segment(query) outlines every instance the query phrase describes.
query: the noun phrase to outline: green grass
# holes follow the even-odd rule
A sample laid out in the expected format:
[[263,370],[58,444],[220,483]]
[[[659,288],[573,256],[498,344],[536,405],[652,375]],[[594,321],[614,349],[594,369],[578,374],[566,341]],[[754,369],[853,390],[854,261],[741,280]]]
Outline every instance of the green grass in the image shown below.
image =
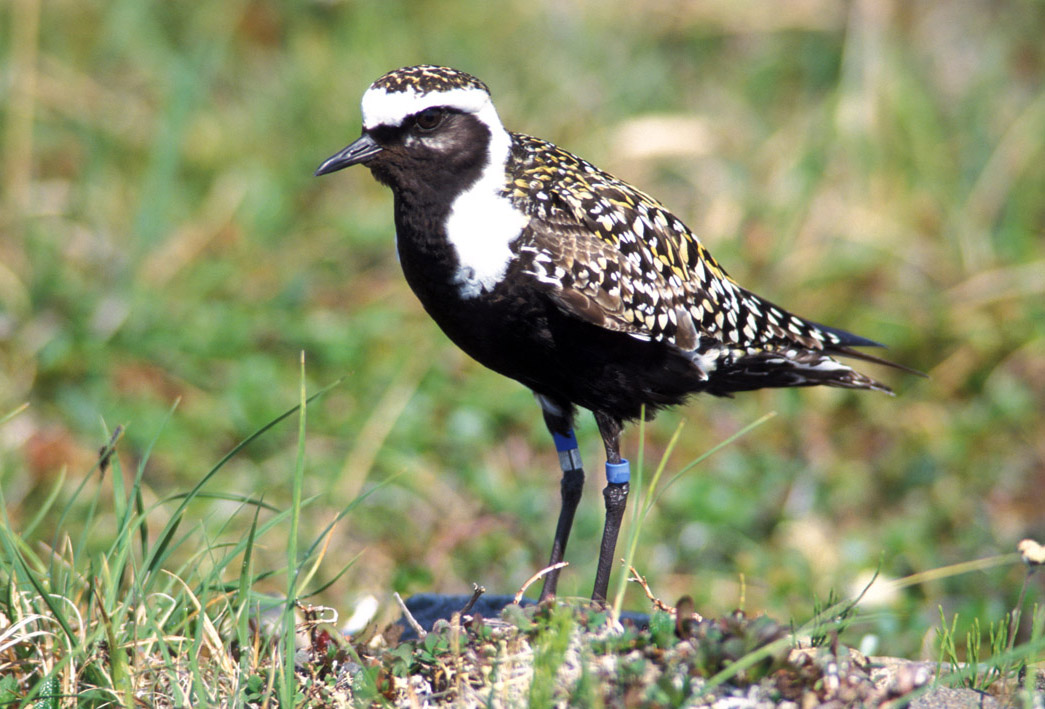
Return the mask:
[[[0,519],[1,581],[5,590],[0,606],[0,665],[16,682],[0,686],[0,703],[43,701],[63,706],[71,696],[84,706],[135,705],[136,699],[155,707],[234,702],[241,706],[253,693],[288,707],[305,698],[322,704],[322,685],[311,685],[295,671],[296,628],[314,626],[306,599],[328,586],[315,580],[336,524],[367,498],[365,494],[350,501],[318,538],[299,549],[297,532],[302,511],[317,501],[294,495],[289,508],[278,509],[262,500],[221,492],[216,482],[226,464],[286,418],[296,414],[299,422],[299,458],[292,477],[299,488],[306,470],[303,455],[306,405],[324,392],[306,398],[302,388],[301,404],[271,421],[236,446],[187,491],[145,506],[141,478],[150,457],[147,451],[129,486],[125,487],[118,452],[122,430],[118,428],[77,489],[78,497],[94,478],[112,479],[111,498],[98,486],[85,502],[90,510],[84,520],[70,520],[71,505],[54,509],[58,494],[51,494],[39,517],[57,520],[49,543],[35,549],[15,530],[6,514]],[[263,543],[285,548],[285,583],[278,598],[257,589],[279,577],[279,569],[260,568],[254,553]],[[228,503],[230,512],[210,528],[194,513],[206,499]],[[107,548],[89,549],[88,539],[108,542]],[[241,517],[248,528],[242,536],[233,520]],[[333,569],[335,582],[348,569]],[[6,511],[7,501],[0,490],[0,502]],[[162,527],[150,527],[150,521],[163,521]],[[111,514],[116,529],[106,528]],[[265,616],[276,618],[267,628]]]
[[[71,583],[118,615],[134,535],[147,528],[150,551],[166,544],[162,567],[177,573],[256,534],[249,577],[256,593],[287,594],[289,534],[259,536],[276,515],[310,501],[296,526],[298,558],[361,493],[371,493],[334,532],[311,582],[318,603],[346,610],[359,595],[467,590],[477,581],[493,592],[513,592],[544,562],[558,504],[556,461],[531,395],[459,354],[427,319],[403,281],[393,252],[390,196],[362,170],[314,181],[314,166],[358,134],[358,98],[371,80],[390,68],[424,60],[458,65],[488,82],[507,126],[554,140],[657,196],[691,225],[736,280],[799,313],[889,344],[888,357],[930,373],[929,381],[874,370],[898,390],[897,398],[839,391],[758,392],[723,401],[702,398],[626,435],[624,449],[658,462],[685,420],[664,471],[669,475],[770,411],[778,415],[677,480],[644,518],[635,567],[666,602],[689,594],[702,614],[719,618],[738,606],[785,621],[808,618],[814,598],[852,597],[875,568],[884,582],[1010,552],[1021,537],[1045,537],[1045,383],[1045,5],[1035,0],[973,5],[938,2],[878,11],[876,5],[782,6],[772,14],[703,3],[542,7],[527,3],[275,3],[264,0],[191,5],[15,0],[0,8],[0,151],[0,414],[30,407],[0,426],[0,474],[9,538],[35,574],[54,549]],[[894,588],[843,639],[875,635],[881,653],[932,658],[941,616],[958,618],[956,652],[973,622],[996,628],[1018,603],[1022,571],[1011,564]],[[602,512],[594,473],[578,516],[560,592],[590,594]],[[181,526],[165,541],[173,496],[192,489],[229,450],[300,401],[300,353],[307,355],[306,392],[342,381],[309,407],[306,438],[286,422],[236,452],[176,516]],[[632,135],[651,115],[682,118],[670,136],[688,146],[677,153],[646,156]],[[602,453],[592,421],[577,426],[585,461],[598,472]],[[87,474],[117,425],[123,432],[108,475]],[[192,596],[172,581],[149,577],[189,615]],[[645,608],[643,592],[630,583],[622,606]],[[116,539],[124,560],[106,572]],[[1028,604],[1020,640],[1030,636]],[[195,627],[188,648],[205,642]]]
[[[218,705],[328,706],[335,701],[361,706],[423,695],[439,702],[472,702],[478,697],[541,706],[564,700],[590,706],[639,701],[678,704],[717,692],[756,685],[776,699],[830,699],[839,688],[827,685],[832,666],[846,668],[841,685],[850,701],[876,702],[881,691],[870,683],[867,668],[855,669],[848,649],[837,641],[854,627],[871,627],[875,616],[857,611],[874,579],[855,598],[814,603],[812,617],[788,630],[766,613],[750,617],[740,610],[710,621],[693,615],[693,598],[679,599],[677,612],[654,595],[644,578],[638,579],[655,607],[648,630],[608,630],[623,597],[623,581],[613,607],[602,613],[569,605],[533,606],[504,613],[507,623],[489,626],[481,619],[455,617],[413,642],[397,643],[398,631],[374,623],[350,639],[341,637],[337,608],[310,603],[350,569],[344,567],[327,582],[317,581],[338,522],[364,505],[374,489],[354,499],[305,550],[298,552],[302,512],[319,498],[302,499],[299,491],[306,474],[306,412],[329,388],[307,397],[302,366],[300,404],[269,422],[235,446],[187,491],[145,507],[141,477],[156,446],[150,445],[128,487],[118,460],[123,430],[118,426],[72,497],[79,498],[92,479],[112,477],[111,499],[96,486],[84,522],[69,520],[70,508],[52,510],[64,478],[23,533],[30,537],[41,519],[56,518],[52,543],[37,553],[4,514],[0,521],[0,583],[6,592],[0,602],[0,704],[104,706],[145,703],[151,706]],[[1031,703],[1036,667],[1045,649],[1045,615],[1035,602],[1029,640],[1016,644],[1028,584],[1041,563],[1039,546],[1020,549],[1027,569],[1016,608],[988,632],[988,653],[982,657],[979,619],[966,635],[965,661],[958,660],[957,617],[940,628],[941,683],[966,686]],[[297,454],[291,482],[296,490],[287,509],[213,490],[226,466],[294,415],[298,421]],[[643,451],[636,460],[637,522],[625,556],[625,566],[632,569],[639,528],[673,482],[716,450],[687,465],[667,483],[659,485],[680,426],[648,485],[642,485]],[[892,583],[899,589],[1019,561],[1012,554],[918,574]],[[259,589],[281,576],[279,569],[258,570],[255,551],[272,538],[286,550],[285,582],[277,596]],[[236,510],[212,532],[192,522],[197,505],[210,498],[236,504]],[[92,553],[82,542],[89,538],[109,541],[108,547]],[[245,536],[231,522],[240,515],[250,519]],[[806,660],[795,660],[790,648],[811,648]],[[109,514],[117,521],[114,531],[103,528]],[[740,434],[756,429],[765,416]]]

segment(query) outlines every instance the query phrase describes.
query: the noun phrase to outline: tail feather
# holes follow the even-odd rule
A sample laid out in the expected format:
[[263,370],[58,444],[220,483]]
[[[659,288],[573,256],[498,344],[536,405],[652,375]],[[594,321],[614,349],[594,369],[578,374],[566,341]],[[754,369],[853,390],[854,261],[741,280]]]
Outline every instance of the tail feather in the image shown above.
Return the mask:
[[820,385],[857,389],[867,389],[892,393],[889,387],[837,360],[836,356],[851,358],[889,367],[924,377],[924,373],[857,349],[883,347],[881,343],[838,328],[827,326],[798,316],[741,287],[741,305],[756,321],[753,330],[759,334],[743,345],[746,351],[738,356],[737,350],[725,347],[717,353],[715,369],[706,391],[726,396],[728,392],[765,388],[811,386]]
[[891,361],[853,349],[855,347],[868,347],[885,348],[885,345],[873,340],[855,334],[848,331],[805,320],[804,322],[813,328],[835,336],[837,342],[827,344],[825,349],[828,353],[864,361],[893,368],[922,377],[928,377],[925,373]]
[[[724,396],[731,392],[770,388],[801,387],[818,385],[854,389],[874,390],[889,394],[893,393],[890,387],[868,376],[833,358],[829,352],[803,349],[774,350],[754,351],[728,363],[721,363],[709,382],[707,392]],[[893,364],[846,348],[841,348],[837,353],[886,364]]]
[[841,347],[830,348],[830,352],[837,355],[860,360],[897,369],[919,377],[928,378],[927,374],[923,372],[889,360],[843,346]]
[[855,334],[845,330],[824,325],[820,323],[814,322],[803,318],[802,322],[811,329],[820,331],[835,336],[833,339],[837,340],[836,344],[842,347],[871,347],[884,348],[885,345],[873,340]]

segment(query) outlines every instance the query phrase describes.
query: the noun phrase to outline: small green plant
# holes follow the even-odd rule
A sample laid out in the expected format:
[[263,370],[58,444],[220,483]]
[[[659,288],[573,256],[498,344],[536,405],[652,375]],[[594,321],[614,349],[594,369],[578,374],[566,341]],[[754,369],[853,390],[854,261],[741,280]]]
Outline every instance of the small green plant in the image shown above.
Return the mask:
[[1002,620],[989,622],[984,643],[984,633],[979,617],[973,618],[971,626],[965,633],[964,662],[958,647],[958,613],[954,614],[949,625],[943,609],[939,607],[941,623],[939,633],[940,661],[952,669],[946,680],[979,691],[986,691],[1001,682],[1006,688],[1023,676],[1025,688],[1034,685],[1036,671],[1032,663],[1039,663],[1045,649],[1042,628],[1045,623],[1045,610],[1036,603],[1032,610],[1030,640],[1017,648],[1016,642],[1029,580],[1045,561],[1042,547],[1032,540],[1023,540],[1018,547],[1027,569],[1016,605]]
[[[972,689],[986,691],[998,680],[1007,676],[1011,668],[991,662],[990,659],[1004,652],[1008,644],[1008,624],[1003,622],[995,625],[994,620],[990,622],[988,632],[988,645],[984,648],[982,631],[979,618],[973,618],[972,626],[965,634],[965,663],[958,662],[958,652],[955,642],[958,614],[955,614],[949,628],[941,635],[941,648],[953,672],[967,675],[964,685]],[[946,621],[941,607],[941,621],[946,629]],[[987,655],[981,654],[984,649],[988,651]]]
[[[843,599],[833,588],[829,590],[826,600],[822,601],[818,597],[814,597],[813,606],[813,616],[807,625],[811,627],[808,632],[809,644],[813,647],[823,647],[847,629],[854,618],[855,610],[863,597],[878,578],[879,573],[877,569],[872,577],[856,597],[849,599]],[[797,638],[799,634],[792,619],[792,635]]]
[[1035,675],[1034,667],[1028,665],[1028,660],[1040,662],[1041,653],[1045,651],[1042,628],[1045,623],[1045,609],[1036,604],[1032,612],[1031,635],[1029,641],[1018,647],[1014,647],[1014,637],[1015,627],[1005,620],[989,623],[985,634],[978,617],[973,619],[970,628],[965,632],[964,654],[958,647],[958,614],[954,614],[949,625],[943,609],[939,609],[941,621],[939,634],[940,662],[950,668],[950,673],[941,678],[944,682],[980,691],[990,691],[999,683],[1009,690],[1021,677],[1027,680],[1023,683],[1033,686]]
[[674,617],[669,613],[660,610],[656,610],[650,615],[649,630],[653,644],[662,649],[665,649],[676,642],[676,622]]
[[987,691],[999,680],[1010,677],[1014,668],[1006,661],[998,662],[995,658],[1004,656],[1009,643],[1008,623],[1004,622],[996,624],[991,620],[988,629],[988,644],[983,646],[983,634],[979,619],[974,617],[971,627],[965,634],[964,661],[962,660],[957,641],[958,635],[957,626],[959,617],[956,612],[948,625],[942,606],[939,610],[941,621],[941,629],[939,637],[941,661],[950,667],[952,675],[959,678],[962,686],[979,691]]
[[541,630],[533,635],[531,641],[534,653],[533,666],[533,679],[531,685],[529,700],[532,706],[553,706],[560,698],[556,696],[556,689],[560,684],[557,680],[559,671],[564,661],[571,637],[576,627],[576,621],[573,610],[564,606],[550,606],[539,626]]

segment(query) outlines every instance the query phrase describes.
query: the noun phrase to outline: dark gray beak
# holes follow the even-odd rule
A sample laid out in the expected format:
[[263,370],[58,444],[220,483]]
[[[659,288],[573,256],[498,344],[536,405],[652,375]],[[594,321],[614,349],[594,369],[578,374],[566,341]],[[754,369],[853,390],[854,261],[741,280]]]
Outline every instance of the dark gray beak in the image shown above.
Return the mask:
[[382,151],[382,147],[368,134],[364,132],[361,137],[336,154],[324,161],[315,171],[315,176],[319,176],[334,172],[356,164],[364,163]]

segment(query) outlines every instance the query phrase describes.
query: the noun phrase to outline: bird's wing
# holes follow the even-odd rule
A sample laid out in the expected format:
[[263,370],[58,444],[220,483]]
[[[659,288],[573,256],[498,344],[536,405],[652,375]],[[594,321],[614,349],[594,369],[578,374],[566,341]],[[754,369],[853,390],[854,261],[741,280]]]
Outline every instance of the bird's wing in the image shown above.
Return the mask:
[[855,351],[851,347],[879,346],[877,342],[800,318],[747,290],[732,280],[688,227],[655,199],[575,156],[544,141],[516,134],[516,178],[508,196],[531,217],[518,246],[524,269],[565,312],[599,326],[641,338],[669,342],[699,358],[704,351],[734,360],[760,353],[807,351],[858,357],[872,361],[881,361]]
[[531,195],[535,182],[541,182],[545,199],[531,200],[520,190],[515,204],[529,210],[530,220],[519,246],[525,269],[566,312],[600,326],[640,338],[667,341],[686,351],[695,350],[700,342],[730,342],[729,328],[737,329],[736,317],[742,310],[744,292],[728,277],[686,225],[651,197],[575,158],[570,170],[534,170],[529,174]]
[[642,263],[627,257],[611,244],[593,234],[586,225],[559,217],[551,219],[531,219],[520,250],[526,272],[565,312],[607,329],[623,332],[642,339],[673,339],[675,327],[671,323],[659,328],[654,315],[663,296],[662,288],[650,289],[651,284],[642,277]]

